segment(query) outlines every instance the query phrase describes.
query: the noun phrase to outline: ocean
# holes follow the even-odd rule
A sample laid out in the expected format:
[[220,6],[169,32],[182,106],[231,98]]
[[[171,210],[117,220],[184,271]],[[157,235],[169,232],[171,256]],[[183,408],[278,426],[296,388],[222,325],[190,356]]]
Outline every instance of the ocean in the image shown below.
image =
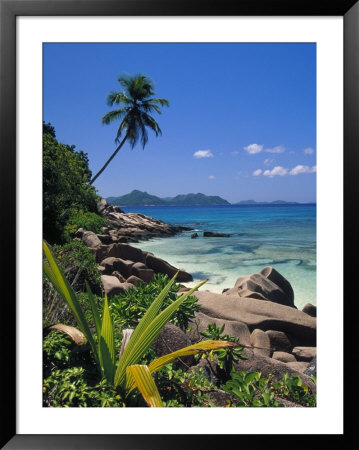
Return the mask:
[[[125,212],[138,212],[170,224],[191,227],[194,231],[186,232],[169,238],[156,238],[133,245],[164,259],[174,266],[192,274],[194,281],[185,285],[191,287],[203,279],[209,280],[201,289],[221,293],[223,289],[233,287],[238,277],[260,272],[265,266],[272,266],[290,282],[294,290],[295,304],[300,310],[307,302],[316,305],[316,204],[304,204],[292,205],[288,204],[278,205],[262,205],[189,206],[122,207]],[[231,237],[203,237],[203,231],[230,233]],[[198,238],[191,240],[191,233],[198,232]]]

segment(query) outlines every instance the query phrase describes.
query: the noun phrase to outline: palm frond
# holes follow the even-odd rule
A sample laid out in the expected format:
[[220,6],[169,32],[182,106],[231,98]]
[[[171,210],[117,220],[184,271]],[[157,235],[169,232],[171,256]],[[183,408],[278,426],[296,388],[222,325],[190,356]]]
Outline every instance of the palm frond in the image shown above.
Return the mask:
[[142,119],[146,126],[148,126],[151,130],[155,132],[156,136],[163,134],[158,124],[153,117],[152,117],[145,113],[143,113]]
[[123,92],[119,92],[113,91],[107,96],[107,103],[109,106],[113,106],[113,104],[119,104],[121,103],[127,106],[128,105],[132,103],[132,100],[127,97]]
[[126,113],[127,109],[128,108],[124,107],[119,109],[111,111],[104,115],[101,120],[103,124],[109,124],[116,120],[121,119],[122,116]]

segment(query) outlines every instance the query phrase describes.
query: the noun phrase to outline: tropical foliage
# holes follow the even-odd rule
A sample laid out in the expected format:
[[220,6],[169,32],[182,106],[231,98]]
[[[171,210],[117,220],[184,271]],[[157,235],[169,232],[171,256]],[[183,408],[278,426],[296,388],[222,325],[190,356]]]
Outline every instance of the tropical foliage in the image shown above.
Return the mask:
[[49,242],[54,243],[63,243],[65,240],[64,228],[70,217],[76,212],[96,212],[96,204],[99,198],[96,193],[95,189],[89,183],[91,176],[91,172],[88,166],[88,159],[87,154],[82,151],[75,151],[75,147],[58,142],[55,136],[54,128],[49,124],[44,124],[43,129],[43,231],[44,238]]
[[[109,106],[118,105],[122,106],[109,112],[102,117],[102,123],[106,124],[110,124],[115,121],[121,120],[116,136],[115,141],[119,145],[104,165],[91,180],[91,185],[99,177],[121,148],[126,141],[128,141],[132,149],[140,139],[143,149],[148,141],[148,134],[147,129],[152,130],[156,136],[163,133],[158,124],[150,114],[154,112],[161,114],[161,107],[169,106],[169,101],[165,99],[154,97],[155,94],[153,82],[144,75],[140,74],[135,76],[122,76],[117,79],[124,90],[120,92],[114,91],[109,94],[107,98],[107,102]],[[124,135],[123,140],[119,139]]]
[[[162,329],[183,301],[197,289],[206,282],[206,280],[200,283],[194,288],[182,295],[162,311],[159,312],[161,305],[176,277],[174,276],[150,306],[133,331],[128,330],[124,335],[118,365],[115,360],[115,342],[113,324],[106,295],[105,294],[102,318],[98,312],[95,300],[88,287],[88,296],[92,313],[95,333],[91,331],[89,323],[86,318],[76,294],[56,262],[45,241],[43,247],[46,260],[43,266],[44,272],[50,281],[66,302],[74,315],[79,328],[83,334],[83,342],[87,342],[90,348],[98,369],[102,377],[121,393],[121,398],[125,399],[133,389],[138,388],[146,402],[150,406],[162,406],[160,395],[151,375],[176,358],[228,347],[239,346],[231,342],[209,340],[187,347],[154,360],[148,365],[138,364]],[[62,330],[72,337],[73,333],[65,327],[59,326]]]
[[[136,289],[129,289],[122,294],[113,296],[111,300],[110,309],[116,325],[122,329],[127,328],[134,328],[158,295],[166,286],[170,280],[168,276],[163,274],[155,274],[153,280],[146,285],[143,283],[138,284]],[[199,310],[198,299],[193,296],[187,296],[169,321],[183,330],[188,329],[189,321],[194,317],[195,312]],[[163,309],[175,301],[178,297],[178,292],[181,287],[177,284],[173,283],[168,291],[167,295],[163,301],[161,309]]]

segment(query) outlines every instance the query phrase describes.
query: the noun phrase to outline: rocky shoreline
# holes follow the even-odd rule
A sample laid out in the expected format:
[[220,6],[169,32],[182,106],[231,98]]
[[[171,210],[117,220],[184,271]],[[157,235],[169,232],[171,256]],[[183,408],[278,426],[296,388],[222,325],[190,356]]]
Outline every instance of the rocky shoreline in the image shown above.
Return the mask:
[[[294,292],[289,282],[272,267],[267,266],[259,273],[238,278],[234,286],[218,294],[203,290],[194,293],[198,300],[199,310],[191,323],[190,330],[185,333],[170,324],[165,327],[157,341],[165,340],[166,353],[177,350],[200,339],[200,332],[204,331],[208,324],[213,323],[220,327],[225,324],[225,333],[240,338],[240,344],[244,347],[243,353],[249,359],[237,361],[236,366],[237,371],[260,371],[265,376],[271,374],[276,379],[280,379],[285,372],[291,374],[296,373],[311,390],[315,392],[315,386],[309,376],[316,375],[316,306],[308,304],[301,310],[297,309],[294,303]],[[118,207],[110,205],[103,199],[99,204],[99,212],[108,220],[108,227],[103,228],[103,235],[79,229],[75,236],[88,246],[95,256],[101,276],[104,291],[109,296],[120,294],[129,289],[136,289],[137,283],[147,283],[151,281],[155,273],[162,273],[172,277],[178,269],[152,254],[131,246],[129,243],[161,236],[170,236],[188,229],[173,226],[141,214],[125,213]],[[180,270],[176,280],[181,283],[192,281],[192,275]],[[209,363],[204,360],[200,363],[207,371],[209,379],[212,375],[210,368],[204,366]],[[180,291],[190,290],[184,286]]]

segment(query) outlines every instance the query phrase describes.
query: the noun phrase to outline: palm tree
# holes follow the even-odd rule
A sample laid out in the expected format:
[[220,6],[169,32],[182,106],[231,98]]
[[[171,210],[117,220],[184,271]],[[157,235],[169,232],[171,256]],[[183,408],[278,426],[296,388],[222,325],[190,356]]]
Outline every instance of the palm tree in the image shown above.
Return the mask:
[[[153,82],[144,75],[140,74],[134,76],[122,76],[117,79],[123,88],[123,92],[111,92],[106,99],[109,106],[118,105],[124,105],[119,109],[113,110],[103,116],[101,120],[105,124],[109,124],[118,119],[122,119],[116,135],[115,142],[119,144],[115,151],[96,175],[91,179],[90,185],[97,179],[122,147],[124,143],[128,140],[132,150],[140,138],[143,149],[148,141],[147,128],[153,130],[157,136],[163,132],[161,130],[155,119],[148,114],[155,111],[159,114],[162,112],[159,106],[169,106],[169,101],[165,99],[151,97],[155,95]],[[124,136],[120,143],[120,139],[124,132]]]

